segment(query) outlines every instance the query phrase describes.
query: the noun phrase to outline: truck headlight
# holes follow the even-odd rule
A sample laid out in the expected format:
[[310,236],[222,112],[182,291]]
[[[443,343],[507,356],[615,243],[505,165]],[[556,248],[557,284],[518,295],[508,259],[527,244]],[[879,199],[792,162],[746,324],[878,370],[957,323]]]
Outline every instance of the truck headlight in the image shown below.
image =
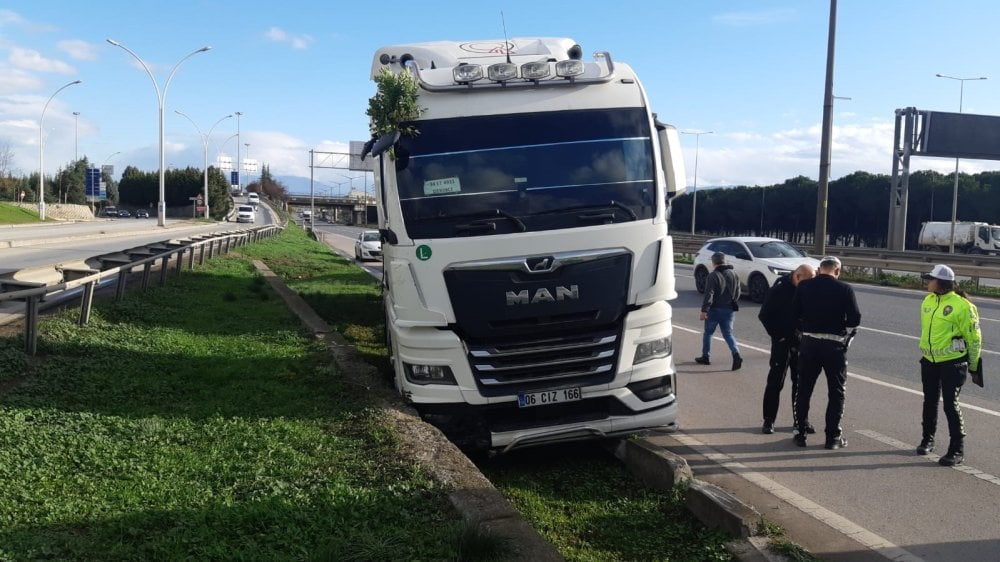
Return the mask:
[[404,363],[404,370],[407,380],[415,384],[442,384],[455,385],[457,384],[451,371],[448,366],[430,365],[419,365]]
[[666,336],[658,339],[638,344],[633,362],[633,364],[638,364],[653,359],[669,356],[672,352],[672,341],[670,336]]

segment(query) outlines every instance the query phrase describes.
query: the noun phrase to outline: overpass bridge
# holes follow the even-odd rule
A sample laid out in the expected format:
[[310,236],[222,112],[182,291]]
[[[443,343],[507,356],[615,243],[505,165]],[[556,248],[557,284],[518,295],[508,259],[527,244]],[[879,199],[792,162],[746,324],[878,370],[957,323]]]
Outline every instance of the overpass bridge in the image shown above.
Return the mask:
[[309,209],[311,204],[316,210],[315,220],[323,220],[334,223],[353,225],[358,224],[373,224],[377,222],[377,212],[374,198],[315,196],[296,194],[289,194],[286,201],[290,212]]

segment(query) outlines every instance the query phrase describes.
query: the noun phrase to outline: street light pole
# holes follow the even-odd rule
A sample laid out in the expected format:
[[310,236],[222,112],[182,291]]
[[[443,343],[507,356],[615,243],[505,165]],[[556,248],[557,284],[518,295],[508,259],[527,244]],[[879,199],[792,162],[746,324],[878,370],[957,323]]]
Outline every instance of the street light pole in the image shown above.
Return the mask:
[[201,130],[193,120],[186,114],[178,110],[174,112],[188,119],[198,132],[203,143],[204,153],[203,193],[204,205],[204,218],[208,219],[210,217],[209,208],[208,171],[208,145],[210,136],[215,127],[224,120],[233,117],[232,114],[222,117],[212,125],[207,134],[202,134]]
[[166,212],[165,191],[165,179],[164,126],[165,119],[164,114],[165,99],[169,85],[175,73],[183,62],[196,54],[208,51],[212,47],[206,46],[191,52],[175,64],[171,70],[161,92],[158,83],[146,63],[133,51],[115,40],[108,38],[107,42],[124,50],[137,60],[147,73],[154,86],[158,101],[159,127],[159,191],[158,214],[158,226],[166,226],[165,216]]
[[39,218],[44,221],[46,218],[46,209],[44,197],[44,170],[43,159],[44,147],[43,122],[45,113],[49,104],[56,95],[63,90],[73,85],[83,83],[80,79],[64,85],[54,92],[48,99],[43,107],[39,123]]
[[73,112],[75,123],[75,156],[74,160],[77,161],[79,160],[78,153],[78,118],[81,112],[75,111]]
[[691,234],[695,234],[696,218],[697,188],[698,162],[700,140],[700,136],[706,134],[713,134],[714,131],[697,132],[691,131],[681,131],[682,134],[694,135],[696,139],[696,150],[694,174],[692,209],[691,230]]
[[243,113],[239,111],[234,113],[237,118],[237,131],[236,135],[237,139],[237,157],[235,165],[237,173],[238,185],[240,193],[242,194],[242,178],[240,154],[240,118]]
[[[959,181],[959,165],[960,159],[956,156],[955,163],[955,173],[953,191],[951,226],[949,253],[954,253],[955,230],[957,219],[958,187]],[[959,81],[960,85],[960,95],[959,112],[961,115],[963,107],[964,87],[964,81],[985,80],[988,78],[986,77],[960,78],[937,73],[936,77],[944,78]]]

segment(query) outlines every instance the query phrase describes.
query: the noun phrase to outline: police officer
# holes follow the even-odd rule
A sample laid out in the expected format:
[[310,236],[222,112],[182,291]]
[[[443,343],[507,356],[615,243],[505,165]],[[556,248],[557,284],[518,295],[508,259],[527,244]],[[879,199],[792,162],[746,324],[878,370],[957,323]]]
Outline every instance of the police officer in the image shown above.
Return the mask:
[[[786,372],[790,372],[792,396],[791,403],[793,422],[793,428],[798,429],[795,399],[797,395],[799,383],[798,358],[799,335],[797,331],[797,323],[792,310],[792,302],[797,287],[802,281],[814,278],[816,274],[815,268],[810,264],[802,264],[791,273],[779,278],[768,292],[759,312],[758,317],[771,339],[769,369],[763,399],[763,422],[762,433],[773,434]],[[808,433],[816,432],[807,421],[805,425]]]
[[794,436],[795,444],[806,447],[806,421],[808,417],[811,397],[820,372],[823,371],[827,379],[828,401],[825,419],[826,449],[838,449],[848,446],[840,425],[844,410],[847,367],[846,352],[849,343],[848,328],[855,328],[860,324],[861,316],[853,289],[846,283],[840,281],[841,263],[837,257],[822,257],[816,278],[800,285],[793,298],[792,306],[802,337],[799,349],[799,393],[796,400],[798,430]]
[[972,375],[975,383],[982,385],[981,336],[977,307],[965,298],[963,293],[955,290],[955,274],[949,266],[938,264],[928,273],[921,275],[928,283],[929,293],[921,304],[921,377],[924,397],[922,412],[923,437],[917,449],[917,454],[926,455],[934,449],[939,397],[943,399],[943,406],[949,429],[950,442],[947,454],[939,459],[939,464],[946,466],[961,464],[964,460],[964,422],[959,403],[960,392],[968,374]]

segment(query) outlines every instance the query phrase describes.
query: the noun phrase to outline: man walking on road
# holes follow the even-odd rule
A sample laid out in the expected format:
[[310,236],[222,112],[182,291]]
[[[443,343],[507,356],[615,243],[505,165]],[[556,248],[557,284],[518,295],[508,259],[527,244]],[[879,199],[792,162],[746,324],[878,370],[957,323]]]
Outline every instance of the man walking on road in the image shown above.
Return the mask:
[[[797,320],[793,313],[792,302],[798,285],[803,281],[815,278],[816,272],[811,264],[802,264],[791,273],[779,278],[768,292],[759,312],[758,317],[771,339],[769,369],[763,399],[763,422],[762,433],[773,434],[780,401],[780,394],[784,385],[786,371],[790,372],[792,397],[791,404],[794,431],[798,431],[797,407],[795,403],[799,386],[798,350],[800,337],[797,331]],[[816,432],[807,420],[805,424],[807,434]]]
[[732,333],[735,313],[738,308],[738,300],[740,296],[740,283],[732,266],[725,263],[725,254],[716,251],[711,258],[714,268],[707,278],[705,294],[701,309],[700,318],[704,323],[702,355],[694,360],[700,364],[709,365],[711,342],[716,326],[720,329],[722,335],[732,354],[733,361],[732,370],[741,369],[742,359],[736,341]]
[[846,353],[849,342],[848,328],[855,328],[860,324],[861,316],[853,289],[846,283],[840,281],[841,263],[837,257],[825,257],[821,260],[817,277],[800,285],[797,289],[792,303],[793,313],[797,319],[802,338],[799,350],[799,394],[796,400],[798,430],[794,436],[795,444],[806,447],[806,421],[808,417],[811,397],[820,372],[824,372],[827,380],[828,400],[825,419],[826,449],[838,449],[848,446],[840,425],[844,409],[847,368]]

